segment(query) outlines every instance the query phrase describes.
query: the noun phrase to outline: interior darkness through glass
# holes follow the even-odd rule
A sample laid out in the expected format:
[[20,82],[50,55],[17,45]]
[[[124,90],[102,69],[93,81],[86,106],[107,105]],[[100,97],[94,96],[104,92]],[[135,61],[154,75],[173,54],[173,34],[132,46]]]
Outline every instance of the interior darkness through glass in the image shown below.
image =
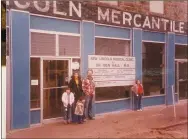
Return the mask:
[[178,59],[187,59],[188,57],[188,46],[184,45],[176,45],[175,50],[175,58]]
[[164,78],[163,74],[164,68],[164,44],[154,43],[150,43],[146,42],[148,43],[143,43],[142,53],[143,57],[143,61],[142,59],[143,65],[143,78],[144,94],[145,96],[156,95],[164,94]]
[[[30,107],[33,108],[39,108],[40,106],[40,58],[31,58],[30,63],[30,77],[31,81],[30,92],[30,100],[31,102]],[[33,84],[33,81],[36,82],[38,83]]]

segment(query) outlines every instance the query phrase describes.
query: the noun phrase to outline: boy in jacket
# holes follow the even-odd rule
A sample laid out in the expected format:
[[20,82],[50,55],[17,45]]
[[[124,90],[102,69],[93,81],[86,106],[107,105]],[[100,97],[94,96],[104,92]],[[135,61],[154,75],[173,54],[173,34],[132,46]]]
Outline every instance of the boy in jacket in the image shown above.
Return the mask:
[[64,119],[66,124],[71,123],[72,119],[72,106],[74,102],[74,95],[70,90],[70,88],[66,88],[66,90],[63,94],[62,96],[62,100],[64,107],[64,113],[65,111]]

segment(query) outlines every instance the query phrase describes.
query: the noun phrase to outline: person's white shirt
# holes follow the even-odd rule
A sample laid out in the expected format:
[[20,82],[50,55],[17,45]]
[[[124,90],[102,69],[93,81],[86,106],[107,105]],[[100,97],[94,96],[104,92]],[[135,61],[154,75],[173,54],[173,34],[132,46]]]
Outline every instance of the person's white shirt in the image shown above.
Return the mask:
[[[62,101],[65,107],[69,106],[68,105],[68,93],[66,92],[64,92],[62,96]],[[70,95],[70,99],[69,103],[71,106],[74,102],[74,95],[71,91],[69,94]]]

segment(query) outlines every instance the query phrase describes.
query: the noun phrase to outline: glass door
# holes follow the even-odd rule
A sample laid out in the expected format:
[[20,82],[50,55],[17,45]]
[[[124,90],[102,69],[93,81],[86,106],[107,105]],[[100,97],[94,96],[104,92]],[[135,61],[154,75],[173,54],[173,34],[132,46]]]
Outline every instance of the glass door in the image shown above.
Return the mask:
[[43,60],[43,98],[42,96],[43,102],[43,119],[48,119],[62,117],[63,113],[63,107],[61,99],[62,94],[65,90],[68,84],[67,80],[70,74],[69,71],[70,61],[68,60]]
[[188,99],[188,68],[187,66],[188,62],[182,61],[177,61],[176,64],[176,89],[175,89],[179,96],[180,101],[181,100],[184,99]]

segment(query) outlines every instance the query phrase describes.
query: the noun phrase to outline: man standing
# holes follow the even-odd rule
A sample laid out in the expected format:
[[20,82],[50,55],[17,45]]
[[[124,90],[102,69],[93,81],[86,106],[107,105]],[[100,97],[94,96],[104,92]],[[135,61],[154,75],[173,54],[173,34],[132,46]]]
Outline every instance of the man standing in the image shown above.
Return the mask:
[[82,84],[82,88],[85,94],[85,118],[90,119],[88,120],[92,120],[94,119],[93,116],[92,108],[93,106],[92,107],[93,103],[92,104],[95,93],[95,85],[92,77],[93,73],[93,70],[90,69],[89,71],[88,69],[87,76],[83,81]]

